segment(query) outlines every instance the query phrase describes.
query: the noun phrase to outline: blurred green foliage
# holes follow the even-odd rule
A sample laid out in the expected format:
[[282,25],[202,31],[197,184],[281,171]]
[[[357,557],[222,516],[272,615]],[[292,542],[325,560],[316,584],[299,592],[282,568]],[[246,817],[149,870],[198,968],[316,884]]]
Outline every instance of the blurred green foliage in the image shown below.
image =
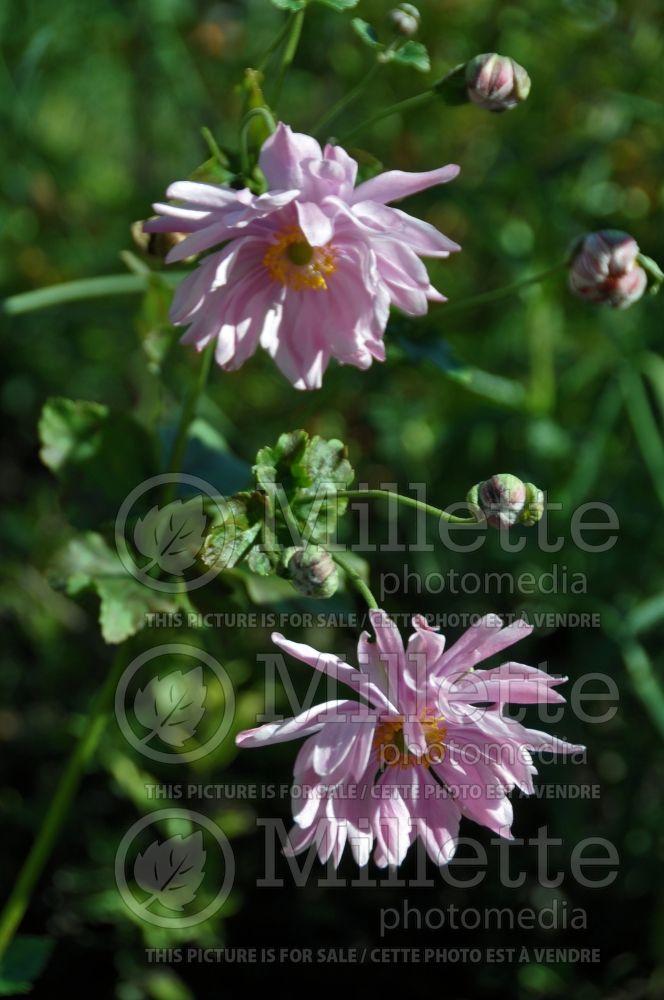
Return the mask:
[[[457,996],[574,996],[576,1000],[659,998],[664,990],[664,839],[663,660],[664,365],[661,358],[661,299],[646,299],[623,314],[575,301],[556,277],[502,302],[456,313],[436,305],[421,322],[394,318],[387,336],[388,360],[365,373],[332,366],[319,393],[296,394],[262,354],[231,376],[214,371],[187,456],[186,470],[210,480],[226,495],[246,487],[252,457],[279,432],[295,428],[348,442],[359,482],[426,483],[428,501],[444,506],[495,471],[508,470],[541,486],[563,508],[551,517],[551,534],[565,536],[560,552],[543,553],[531,539],[520,552],[502,552],[496,535],[468,556],[446,551],[382,554],[374,560],[372,582],[379,591],[379,572],[458,573],[584,573],[587,593],[402,593],[384,599],[388,610],[432,612],[599,611],[602,628],[539,630],[517,654],[575,678],[595,669],[611,673],[620,688],[620,712],[610,724],[585,727],[569,716],[559,734],[589,745],[588,764],[572,773],[563,764],[544,768],[541,781],[601,783],[598,801],[519,800],[515,834],[528,837],[544,824],[564,841],[556,857],[565,868],[573,843],[598,830],[618,846],[622,868],[613,886],[592,892],[568,880],[557,890],[540,888],[531,851],[514,849],[529,877],[508,905],[548,905],[554,897],[588,909],[588,931],[531,932],[528,944],[603,948],[603,965],[448,967]],[[463,253],[430,266],[433,282],[453,300],[501,286],[556,263],[579,232],[611,226],[631,231],[646,254],[663,261],[662,6],[655,0],[532,0],[529,4],[423,0],[421,33],[433,61],[429,76],[393,63],[377,72],[364,96],[333,124],[339,136],[376,110],[420,91],[474,53],[497,50],[525,65],[534,83],[528,105],[502,116],[439,105],[385,119],[353,140],[389,168],[424,170],[455,161],[463,168],[454,184],[413,197],[408,207],[463,245]],[[118,254],[132,247],[129,224],[146,216],[171,180],[187,176],[210,155],[199,128],[206,124],[223,147],[237,149],[243,71],[259,63],[284,18],[267,0],[227,4],[187,0],[11,0],[0,8],[0,119],[3,133],[0,280],[6,295],[82,277],[126,272]],[[168,294],[158,286],[148,294],[77,303],[3,319],[3,511],[0,521],[5,571],[0,682],[2,889],[7,891],[44,812],[58,774],[111,658],[97,633],[97,598],[75,602],[48,584],[47,560],[72,532],[49,471],[39,462],[37,426],[43,402],[52,395],[94,401],[160,433],[164,453],[196,360],[166,325]],[[102,767],[89,774],[23,927],[24,934],[53,936],[58,944],[33,995],[89,995],[134,1000],[179,1000],[218,993],[219,966],[148,966],[143,947],[173,945],[179,935],[138,926],[120,900],[111,874],[118,840],[147,807],[145,782],[288,781],[294,746],[237,755],[230,736],[214,754],[180,770],[161,764],[151,773],[111,726],[98,756]],[[256,815],[288,815],[287,801],[206,803],[206,810],[232,838],[237,864],[236,887],[218,917],[180,938],[201,945],[357,945],[378,943],[378,908],[401,905],[401,890],[293,888],[257,890],[263,851]],[[292,126],[306,132],[368,70],[372,56],[344,17],[318,3],[308,12],[296,61],[285,81],[279,111]],[[268,629],[161,630],[157,639],[202,645],[228,669],[238,697],[237,729],[251,724],[263,697],[256,654],[269,648]],[[584,554],[569,539],[569,518],[574,506],[591,499],[610,503],[620,517],[619,542],[608,552]],[[407,894],[419,906],[497,906],[508,902],[493,870],[478,890],[422,889]],[[196,597],[204,611],[251,609],[249,594],[226,574]],[[477,944],[477,933],[428,932],[388,943],[444,946]],[[317,646],[352,655],[356,634],[308,629],[299,636]],[[355,609],[355,597],[344,593],[324,605],[291,598],[275,610]],[[383,0],[362,0],[354,13],[379,27],[390,5]],[[374,541],[387,536],[387,510],[374,505]],[[415,517],[403,516],[401,541],[413,536]],[[263,85],[269,101],[276,84],[272,62]],[[482,945],[515,943],[488,930]],[[304,692],[310,679],[294,666],[293,678]],[[155,643],[148,629],[137,640],[137,650]]]

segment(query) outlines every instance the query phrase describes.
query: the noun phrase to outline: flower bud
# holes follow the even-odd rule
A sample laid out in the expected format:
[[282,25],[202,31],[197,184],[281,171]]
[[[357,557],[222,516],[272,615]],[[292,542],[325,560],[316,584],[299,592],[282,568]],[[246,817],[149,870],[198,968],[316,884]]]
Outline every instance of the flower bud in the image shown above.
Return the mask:
[[339,582],[337,567],[328,551],[320,545],[309,545],[305,548],[300,547],[287,550],[284,559],[290,581],[299,592],[308,597],[329,598],[336,592]]
[[637,259],[639,248],[637,242],[627,233],[617,230],[603,230],[585,236],[576,244],[569,272],[569,286],[574,294],[589,301],[607,304],[614,308],[626,308],[642,297],[647,285],[647,276]]
[[467,496],[467,502],[472,506],[480,509],[484,514],[489,525],[496,528],[504,528],[511,527],[520,520],[526,501],[526,485],[518,478],[510,474],[496,474],[486,481],[479,483],[470,490]]
[[518,519],[519,523],[529,527],[540,521],[544,512],[544,493],[532,483],[525,483],[525,503]]
[[493,53],[485,53],[474,57],[465,65],[465,80],[468,98],[477,105],[491,111],[498,112],[509,110],[525,100],[530,93],[531,82],[526,70],[510,58]]
[[405,37],[409,38],[413,36],[417,33],[419,27],[420,15],[419,11],[414,5],[407,3],[402,3],[396,8],[390,11],[388,15],[388,21],[395,32]]

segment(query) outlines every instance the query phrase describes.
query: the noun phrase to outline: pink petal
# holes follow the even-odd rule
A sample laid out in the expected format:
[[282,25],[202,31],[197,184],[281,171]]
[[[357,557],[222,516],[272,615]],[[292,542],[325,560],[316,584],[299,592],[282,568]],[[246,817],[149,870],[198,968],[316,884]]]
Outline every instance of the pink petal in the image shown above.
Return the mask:
[[363,201],[373,201],[383,203],[388,203],[408,196],[431,187],[451,181],[458,175],[460,168],[456,165],[449,165],[435,170],[419,173],[396,171],[385,172],[360,184],[354,191],[352,200],[353,204]]
[[333,226],[331,221],[314,202],[296,202],[296,208],[299,225],[306,239],[311,246],[323,246],[332,240]]
[[166,193],[168,198],[179,200],[209,209],[218,209],[226,207],[236,202],[238,195],[238,190],[209,184],[187,181],[179,181],[171,184]]
[[244,747],[255,747],[289,741],[316,732],[327,724],[331,725],[336,722],[344,711],[352,711],[354,703],[344,700],[336,700],[308,709],[294,717],[280,722],[267,723],[261,726],[241,732],[236,737],[235,741],[237,746]]
[[311,158],[322,159],[322,151],[317,141],[308,135],[292,132],[290,127],[280,122],[275,132],[267,139],[262,148],[259,159],[259,165],[267,180],[270,188],[300,188],[302,181],[301,161]]
[[319,652],[306,644],[298,643],[288,640],[279,633],[273,633],[271,637],[274,643],[289,654],[316,669],[346,684],[373,704],[375,708],[396,714],[395,709],[380,690],[361,672],[332,654]]

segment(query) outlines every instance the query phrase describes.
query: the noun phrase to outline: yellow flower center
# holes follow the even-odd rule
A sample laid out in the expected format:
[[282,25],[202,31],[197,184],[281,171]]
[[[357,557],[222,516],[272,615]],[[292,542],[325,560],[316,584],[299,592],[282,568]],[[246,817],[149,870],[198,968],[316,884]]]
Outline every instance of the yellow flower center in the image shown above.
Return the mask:
[[323,247],[311,247],[298,227],[291,227],[278,235],[274,242],[270,245],[263,258],[263,263],[273,279],[294,290],[298,291],[308,288],[316,290],[327,290],[326,278],[336,270],[335,251],[329,244]]
[[435,717],[424,714],[420,720],[427,747],[424,753],[414,753],[405,744],[402,719],[390,719],[380,723],[375,732],[373,748],[379,752],[380,765],[405,767],[419,765],[429,768],[431,764],[441,763],[445,754],[444,740],[447,730],[442,716]]

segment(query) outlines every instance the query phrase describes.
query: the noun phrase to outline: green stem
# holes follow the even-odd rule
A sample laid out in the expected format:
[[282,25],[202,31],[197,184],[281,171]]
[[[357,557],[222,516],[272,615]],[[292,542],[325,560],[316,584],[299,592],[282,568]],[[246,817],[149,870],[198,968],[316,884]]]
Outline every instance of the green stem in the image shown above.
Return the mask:
[[276,123],[269,109],[262,107],[257,107],[248,111],[243,120],[240,130],[240,155],[242,172],[245,178],[249,178],[252,168],[249,152],[249,127],[254,118],[261,117],[264,121],[272,134],[276,129]]
[[355,588],[361,595],[370,609],[379,609],[379,604],[368,586],[362,579],[355,569],[349,564],[345,557],[338,553],[332,553],[334,561],[341,567]]
[[386,499],[397,502],[402,505],[422,511],[430,515],[454,524],[479,524],[478,519],[474,517],[466,518],[458,517],[436,507],[410,497],[380,489],[373,489],[369,490],[360,490],[338,491],[332,495],[340,498],[371,499]]
[[1,310],[10,315],[17,315],[69,302],[112,296],[143,293],[147,291],[151,282],[157,280],[175,288],[188,273],[180,271],[171,272],[152,272],[148,275],[128,274],[96,277],[58,284],[12,296],[4,300]]
[[499,300],[510,296],[521,289],[531,285],[539,283],[560,272],[567,267],[567,261],[562,261],[551,267],[527,278],[521,279],[506,286],[484,293],[455,301],[445,306],[444,315],[446,316],[454,312]]
[[353,103],[371,81],[384,63],[381,63],[376,60],[364,77],[349,91],[334,104],[322,117],[312,134],[317,137],[321,136],[326,125],[340,114],[352,103]]
[[257,66],[259,71],[263,71],[273,52],[278,49],[287,35],[290,29],[290,18],[286,18],[272,42],[265,51]]
[[27,909],[34,887],[42,872],[62,827],[71,810],[71,805],[86,767],[90,761],[98,745],[111,710],[117,685],[127,662],[127,648],[123,647],[117,652],[103,685],[95,697],[82,736],[76,745],[61,776],[43,822],[0,917],[0,958],[4,955]]
[[210,129],[206,126],[202,126],[200,130],[203,138],[206,143],[213,158],[223,167],[227,167],[227,161],[214,136]]
[[[182,468],[190,427],[195,416],[198,402],[207,382],[214,354],[215,344],[211,343],[204,351],[197,377],[191,387],[183,406],[175,437],[168,460],[167,469],[173,473],[179,472]],[[166,484],[163,493],[162,502],[165,506],[175,497],[177,482],[171,482]]]
[[293,62],[301,34],[304,18],[305,8],[303,8],[292,15],[291,19],[288,39],[282,57],[276,85],[274,98],[272,102],[272,105],[275,109],[278,105],[284,81],[289,68]]
[[354,127],[340,138],[339,142],[344,142],[350,137],[359,131],[369,127],[389,116],[396,113],[400,113],[413,110],[422,106],[437,96],[434,90],[430,90],[410,98],[409,98],[383,109]]

